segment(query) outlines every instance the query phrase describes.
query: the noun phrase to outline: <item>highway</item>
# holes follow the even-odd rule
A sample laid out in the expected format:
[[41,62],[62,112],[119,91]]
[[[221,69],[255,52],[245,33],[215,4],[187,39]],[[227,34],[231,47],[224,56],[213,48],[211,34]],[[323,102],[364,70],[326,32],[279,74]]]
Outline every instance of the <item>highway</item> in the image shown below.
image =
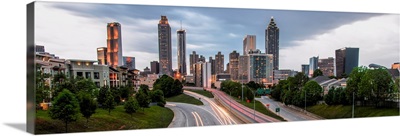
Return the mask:
[[169,127],[187,127],[202,126],[225,125],[231,125],[243,123],[241,121],[230,115],[228,111],[213,101],[215,100],[196,93],[188,91],[184,91],[184,93],[195,98],[200,98],[204,105],[196,105],[183,103],[173,102],[167,102],[166,107],[170,108],[174,113],[174,117]]
[[[237,102],[228,95],[223,92],[216,89],[213,89],[207,88],[208,91],[212,92],[216,100],[218,101],[227,108],[227,110],[233,113],[239,118],[245,122],[248,123],[256,123],[275,122],[280,122],[280,121],[276,119],[263,114],[259,112],[249,108]],[[203,88],[193,87],[186,87],[184,88],[191,89],[201,89]]]
[[267,104],[269,104],[269,109],[273,112],[275,112],[276,108],[280,108],[280,110],[278,114],[280,116],[286,120],[289,121],[298,121],[313,120],[317,120],[316,118],[312,117],[309,116],[301,112],[294,110],[289,107],[288,107],[281,103],[271,99],[269,97],[265,96],[261,96],[261,98],[256,98],[256,100],[257,100],[264,104],[264,106]]

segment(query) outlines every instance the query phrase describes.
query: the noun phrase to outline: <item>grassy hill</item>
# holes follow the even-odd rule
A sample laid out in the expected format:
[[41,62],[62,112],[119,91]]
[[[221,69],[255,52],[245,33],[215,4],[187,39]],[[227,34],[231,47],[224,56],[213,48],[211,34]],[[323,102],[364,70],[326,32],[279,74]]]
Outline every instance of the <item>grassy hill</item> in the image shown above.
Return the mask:
[[[335,105],[331,106],[323,104],[319,104],[321,105],[310,106],[312,107],[307,107],[307,111],[311,112],[325,118],[330,119],[351,118],[352,116],[352,106],[350,105],[345,105],[347,106],[341,105]],[[365,107],[357,107],[356,105],[354,115],[355,118],[364,117],[373,117],[392,116],[399,116],[399,109],[395,108],[385,108]]]
[[[89,120],[89,127],[86,126],[86,119],[82,116],[75,122],[68,124],[68,132],[87,132],[100,131],[123,130],[139,129],[158,128],[166,128],[171,122],[174,115],[171,109],[157,106],[152,106],[149,108],[145,108],[144,113],[141,109],[135,113],[131,116],[132,115],[126,113],[123,106],[118,106],[113,110],[112,110],[110,116],[106,110],[99,108],[96,111]],[[38,110],[36,114],[36,127],[35,129],[37,134],[61,133],[65,133],[65,125],[62,121],[58,120],[54,120],[50,118],[47,111]]]

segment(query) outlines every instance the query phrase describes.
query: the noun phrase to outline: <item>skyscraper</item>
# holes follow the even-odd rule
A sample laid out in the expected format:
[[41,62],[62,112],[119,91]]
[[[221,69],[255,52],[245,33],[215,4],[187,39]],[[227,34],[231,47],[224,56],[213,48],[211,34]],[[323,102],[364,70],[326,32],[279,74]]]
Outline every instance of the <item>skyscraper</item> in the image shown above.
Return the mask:
[[345,75],[349,75],[353,69],[353,68],[358,67],[359,59],[359,48],[352,48],[347,47],[339,49],[338,48],[335,52],[336,62],[336,77],[342,78]]
[[229,67],[226,68],[229,69],[229,72],[231,76],[231,79],[236,81],[237,79],[238,81],[239,75],[239,58],[240,54],[235,50],[229,54]]
[[199,61],[206,62],[205,57],[202,55],[201,54],[198,60],[199,63]]
[[238,81],[239,79],[242,83],[246,83],[249,82],[248,79],[248,74],[249,70],[248,72],[249,66],[249,57],[248,55],[244,56],[246,55],[240,55],[239,58],[239,77]]
[[334,76],[334,68],[335,70],[334,63],[334,58],[332,57],[327,57],[329,58],[319,59],[318,62],[318,66],[319,68],[322,72],[324,76]]
[[158,25],[158,33],[159,53],[159,66],[160,70],[159,71],[161,75],[164,74],[171,76],[172,76],[172,58],[171,35],[171,29],[166,16],[161,16],[161,18]]
[[44,53],[45,51],[45,47],[41,45],[35,45],[35,49],[36,53]]
[[194,67],[194,81],[196,86],[199,87],[211,88],[211,67],[210,63],[206,62],[198,62],[196,63],[195,63],[193,67]]
[[193,64],[197,63],[199,59],[199,55],[195,53],[197,52],[193,51],[192,54],[191,53],[189,57],[190,61],[189,59],[190,65],[190,73],[193,74],[194,74],[194,65]]
[[107,58],[106,63],[107,61],[108,65],[115,68],[123,65],[122,50],[122,41],[121,28],[121,24],[117,22],[107,23]]
[[274,55],[270,54],[261,53],[260,49],[255,51],[250,51],[248,55],[249,57],[249,63],[248,72],[249,70],[248,77],[248,81],[253,81],[257,83],[261,83],[271,85],[273,84],[273,56]]
[[103,65],[108,65],[107,60],[107,48],[105,47],[100,47],[98,48],[97,49],[97,56],[98,64]]
[[316,56],[312,57],[309,59],[309,77],[312,77],[315,70],[318,69],[318,62],[319,56],[315,57]]
[[256,36],[254,35],[246,35],[243,40],[243,54],[246,55],[247,55],[250,50],[256,50]]
[[130,70],[136,69],[135,68],[135,57],[123,56],[124,67],[125,66],[126,67]]
[[159,74],[159,65],[158,61],[152,61],[151,63],[150,61],[151,70],[151,74]]
[[211,74],[214,75],[215,75],[215,61],[212,57],[211,55],[209,58],[209,61],[208,61],[211,65]]
[[224,64],[225,66],[224,61],[224,56],[219,50],[218,54],[215,55],[215,74],[225,73],[224,72]]
[[274,70],[278,70],[279,68],[279,29],[276,24],[273,17],[272,16],[270,22],[265,32],[265,42],[266,54],[272,54],[273,56],[273,68]]
[[177,46],[178,52],[177,50],[178,64],[178,69],[179,73],[183,76],[187,75],[186,64],[186,31],[181,28],[181,29],[177,31]]
[[309,74],[309,64],[302,64],[301,67],[302,71],[301,71],[304,75],[308,76]]
[[226,73],[230,74],[230,64],[228,62],[226,65],[226,69],[224,73]]

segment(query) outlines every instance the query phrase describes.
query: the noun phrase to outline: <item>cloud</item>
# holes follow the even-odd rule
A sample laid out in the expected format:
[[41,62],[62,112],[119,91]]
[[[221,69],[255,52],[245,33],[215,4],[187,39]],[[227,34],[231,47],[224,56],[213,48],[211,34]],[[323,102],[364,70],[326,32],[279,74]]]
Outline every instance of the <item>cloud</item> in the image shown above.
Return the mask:
[[366,20],[357,21],[349,24],[345,24],[341,26],[326,32],[326,33],[315,35],[310,39],[295,41],[292,42],[293,46],[281,48],[280,53],[280,68],[293,68],[296,70],[301,70],[301,64],[309,64],[309,58],[313,56],[320,56],[320,58],[335,57],[335,50],[345,47],[356,47],[360,49],[359,56],[359,65],[367,66],[372,63],[379,64],[388,67],[395,62],[399,62],[399,50],[400,46],[399,35],[399,15],[383,15],[370,18]]
[[229,33],[228,35],[233,38],[235,38],[239,36],[233,33]]

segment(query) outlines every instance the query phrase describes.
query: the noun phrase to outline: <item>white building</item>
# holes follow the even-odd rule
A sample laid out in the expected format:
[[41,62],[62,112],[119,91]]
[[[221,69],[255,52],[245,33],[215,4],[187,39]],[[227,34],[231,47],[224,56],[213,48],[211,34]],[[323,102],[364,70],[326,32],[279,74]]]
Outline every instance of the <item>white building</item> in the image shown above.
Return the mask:
[[207,62],[203,62],[201,61],[194,64],[194,81],[196,86],[198,87],[211,88],[211,63]]

